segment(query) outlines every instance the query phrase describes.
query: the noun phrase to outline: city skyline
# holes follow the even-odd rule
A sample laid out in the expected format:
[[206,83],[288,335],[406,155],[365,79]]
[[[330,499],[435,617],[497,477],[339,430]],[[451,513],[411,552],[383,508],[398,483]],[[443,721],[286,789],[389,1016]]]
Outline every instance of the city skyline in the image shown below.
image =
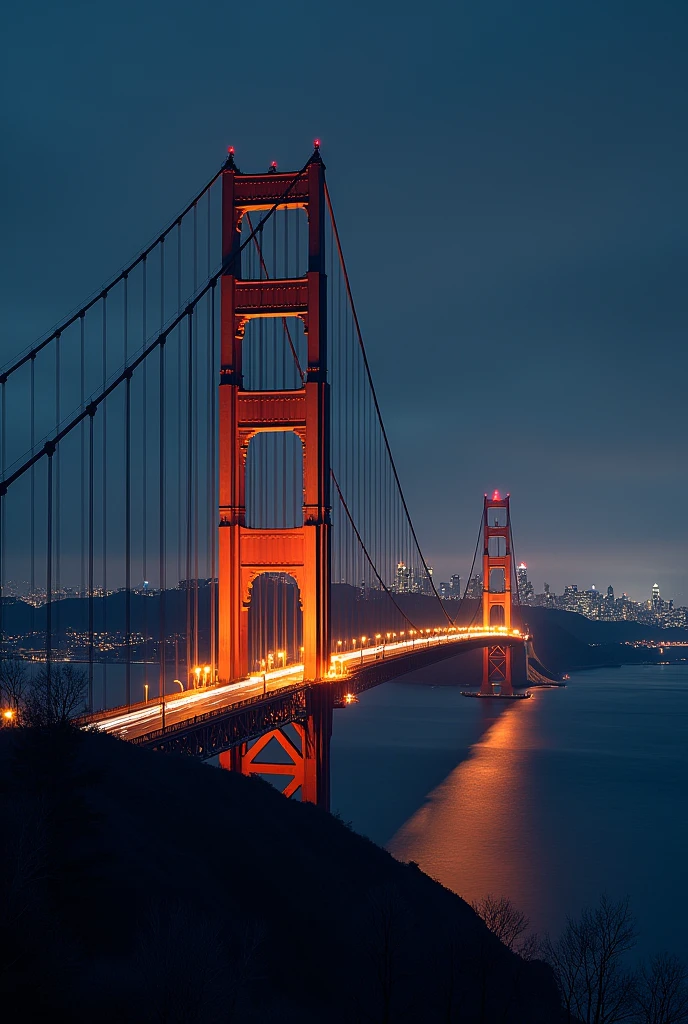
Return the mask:
[[[563,598],[567,593],[590,594],[626,599],[631,604],[650,607],[658,602],[675,609],[688,610],[673,597],[662,596],[662,589],[658,582],[653,583],[646,598],[609,585],[605,587],[568,582],[561,587],[561,593],[548,581],[543,581],[541,591],[531,581],[527,563],[521,562],[514,567],[515,578],[520,604],[547,604],[541,600],[549,595]],[[480,599],[482,591],[482,576],[480,572],[462,576],[459,572],[452,574],[449,581],[434,580],[438,595],[444,600]],[[421,573],[411,572],[403,562],[399,562],[389,589],[392,593],[432,595],[432,587],[427,576]],[[6,579],[4,587],[4,598],[16,598],[39,606],[45,602],[46,592],[39,584],[33,591],[28,580]],[[88,597],[88,588],[82,590],[79,585],[66,583],[58,590],[52,589],[53,601],[75,598]],[[167,589],[178,590],[200,588],[211,584],[210,578],[200,577],[192,580],[180,579],[176,584],[168,582]],[[131,585],[131,593],[141,595],[160,593],[159,589],[148,580],[141,579]],[[102,586],[94,586],[93,597],[99,597],[126,592],[126,586],[113,585],[105,592]],[[284,581],[296,585],[293,578],[277,573]],[[434,579],[434,567],[428,566],[429,578]],[[567,610],[579,610],[573,607]]]

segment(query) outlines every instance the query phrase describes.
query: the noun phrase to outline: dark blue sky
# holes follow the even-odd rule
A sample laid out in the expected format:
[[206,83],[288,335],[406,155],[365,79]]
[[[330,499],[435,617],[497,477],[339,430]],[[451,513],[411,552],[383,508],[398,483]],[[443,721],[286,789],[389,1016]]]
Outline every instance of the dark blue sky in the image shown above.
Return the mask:
[[688,548],[683,520],[688,493],[686,458],[688,182],[688,8],[682,0],[464,3],[232,4],[169,2],[41,2],[13,4],[2,20],[2,362],[26,346],[94,290],[162,227],[218,166],[230,141],[243,169],[301,166],[316,135],[320,136],[354,290],[390,437],[425,551],[440,578],[469,566],[484,492],[498,486],[512,493],[517,556],[528,560],[535,585],[613,585],[641,599],[658,580],[663,594],[688,603]]

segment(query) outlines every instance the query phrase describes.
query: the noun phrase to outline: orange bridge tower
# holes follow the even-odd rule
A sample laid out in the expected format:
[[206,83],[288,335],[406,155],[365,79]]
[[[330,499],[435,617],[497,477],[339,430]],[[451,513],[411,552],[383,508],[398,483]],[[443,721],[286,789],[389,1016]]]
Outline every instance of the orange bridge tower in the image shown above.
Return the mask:
[[[502,498],[497,490],[490,498],[485,494],[483,524],[483,591],[482,596],[483,628],[505,627],[506,631],[511,631],[512,591],[512,562],[509,494]],[[513,696],[511,646],[496,643],[483,649],[483,669],[481,695],[492,695],[498,685],[500,695]]]
[[[329,389],[327,374],[324,165],[317,146],[303,173],[278,173],[275,166],[266,174],[241,174],[231,153],[222,173],[222,249],[225,271],[221,278],[221,360],[219,394],[219,645],[218,674],[221,684],[245,678],[249,669],[248,614],[253,583],[264,572],[291,574],[299,588],[303,622],[304,679],[312,681],[324,679],[330,665],[330,448]],[[303,525],[290,529],[262,529],[246,527],[246,463],[249,443],[256,434],[267,431],[293,431],[303,444]],[[242,223],[246,213],[270,211],[277,204],[277,210],[304,209],[308,219],[308,269],[302,278],[243,280],[240,254]],[[245,327],[251,319],[301,317],[307,337],[307,370],[302,387],[292,390],[245,390],[243,385],[242,349]]]

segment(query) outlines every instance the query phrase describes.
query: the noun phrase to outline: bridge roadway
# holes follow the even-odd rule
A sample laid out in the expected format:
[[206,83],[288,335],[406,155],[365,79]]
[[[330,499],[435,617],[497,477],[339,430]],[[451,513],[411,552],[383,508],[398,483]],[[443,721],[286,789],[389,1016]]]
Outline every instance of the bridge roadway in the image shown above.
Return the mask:
[[[87,721],[101,730],[142,745],[168,749],[180,749],[174,741],[209,723],[232,717],[245,720],[236,722],[236,729],[252,735],[241,735],[241,739],[254,738],[276,721],[305,708],[305,692],[309,684],[303,678],[303,665],[294,665],[250,677],[238,683],[191,690],[166,696],[164,730],[161,699],[93,714]],[[463,650],[484,646],[487,640],[521,645],[525,638],[519,631],[454,629],[450,631],[434,632],[428,636],[384,643],[332,656],[330,679],[336,688],[334,698],[341,700],[348,691],[354,694],[425,665],[454,656]]]

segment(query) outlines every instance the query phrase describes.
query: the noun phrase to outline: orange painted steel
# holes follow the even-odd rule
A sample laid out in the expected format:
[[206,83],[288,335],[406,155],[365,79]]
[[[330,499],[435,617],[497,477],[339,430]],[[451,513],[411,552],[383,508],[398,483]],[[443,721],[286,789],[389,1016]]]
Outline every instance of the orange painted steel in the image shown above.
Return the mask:
[[[220,767],[246,775],[285,776],[289,779],[281,793],[290,798],[300,791],[302,802],[314,803],[329,811],[330,791],[330,743],[331,739],[333,702],[329,689],[318,688],[319,693],[311,693],[309,701],[309,712],[305,725],[295,721],[291,726],[297,737],[297,742],[281,727],[264,734],[251,745],[244,743],[219,754]],[[272,740],[276,741],[287,760],[261,760]]]
[[[502,498],[496,490],[491,499],[485,494],[483,524],[483,590],[482,594],[483,628],[489,628],[494,625],[503,626],[507,631],[511,631],[512,591],[512,565],[510,513],[509,494]],[[511,646],[496,644],[483,649],[483,670],[481,693],[488,696],[494,692],[494,685],[498,684],[502,695],[513,696]],[[494,570],[503,572],[503,589],[492,589],[491,577]],[[490,541],[497,539],[498,553],[492,553]],[[504,516],[494,516],[498,511],[504,511]]]
[[[330,647],[330,443],[329,386],[327,382],[324,167],[317,151],[296,183],[292,174],[243,175],[229,162],[222,176],[222,242],[227,271],[221,278],[221,360],[219,394],[219,649],[218,672],[220,684],[244,679],[249,672],[248,615],[253,583],[264,572],[289,573],[298,584],[303,618],[303,655],[305,680],[321,681],[328,675]],[[256,434],[267,431],[293,431],[303,443],[303,526],[289,530],[247,528],[245,482],[248,445]],[[242,219],[247,212],[270,209],[277,202],[280,209],[305,209],[308,219],[308,271],[303,278],[288,280],[242,280],[240,253]],[[294,390],[248,391],[243,388],[242,349],[245,327],[252,318],[300,316],[307,336],[307,372],[303,387]]]

